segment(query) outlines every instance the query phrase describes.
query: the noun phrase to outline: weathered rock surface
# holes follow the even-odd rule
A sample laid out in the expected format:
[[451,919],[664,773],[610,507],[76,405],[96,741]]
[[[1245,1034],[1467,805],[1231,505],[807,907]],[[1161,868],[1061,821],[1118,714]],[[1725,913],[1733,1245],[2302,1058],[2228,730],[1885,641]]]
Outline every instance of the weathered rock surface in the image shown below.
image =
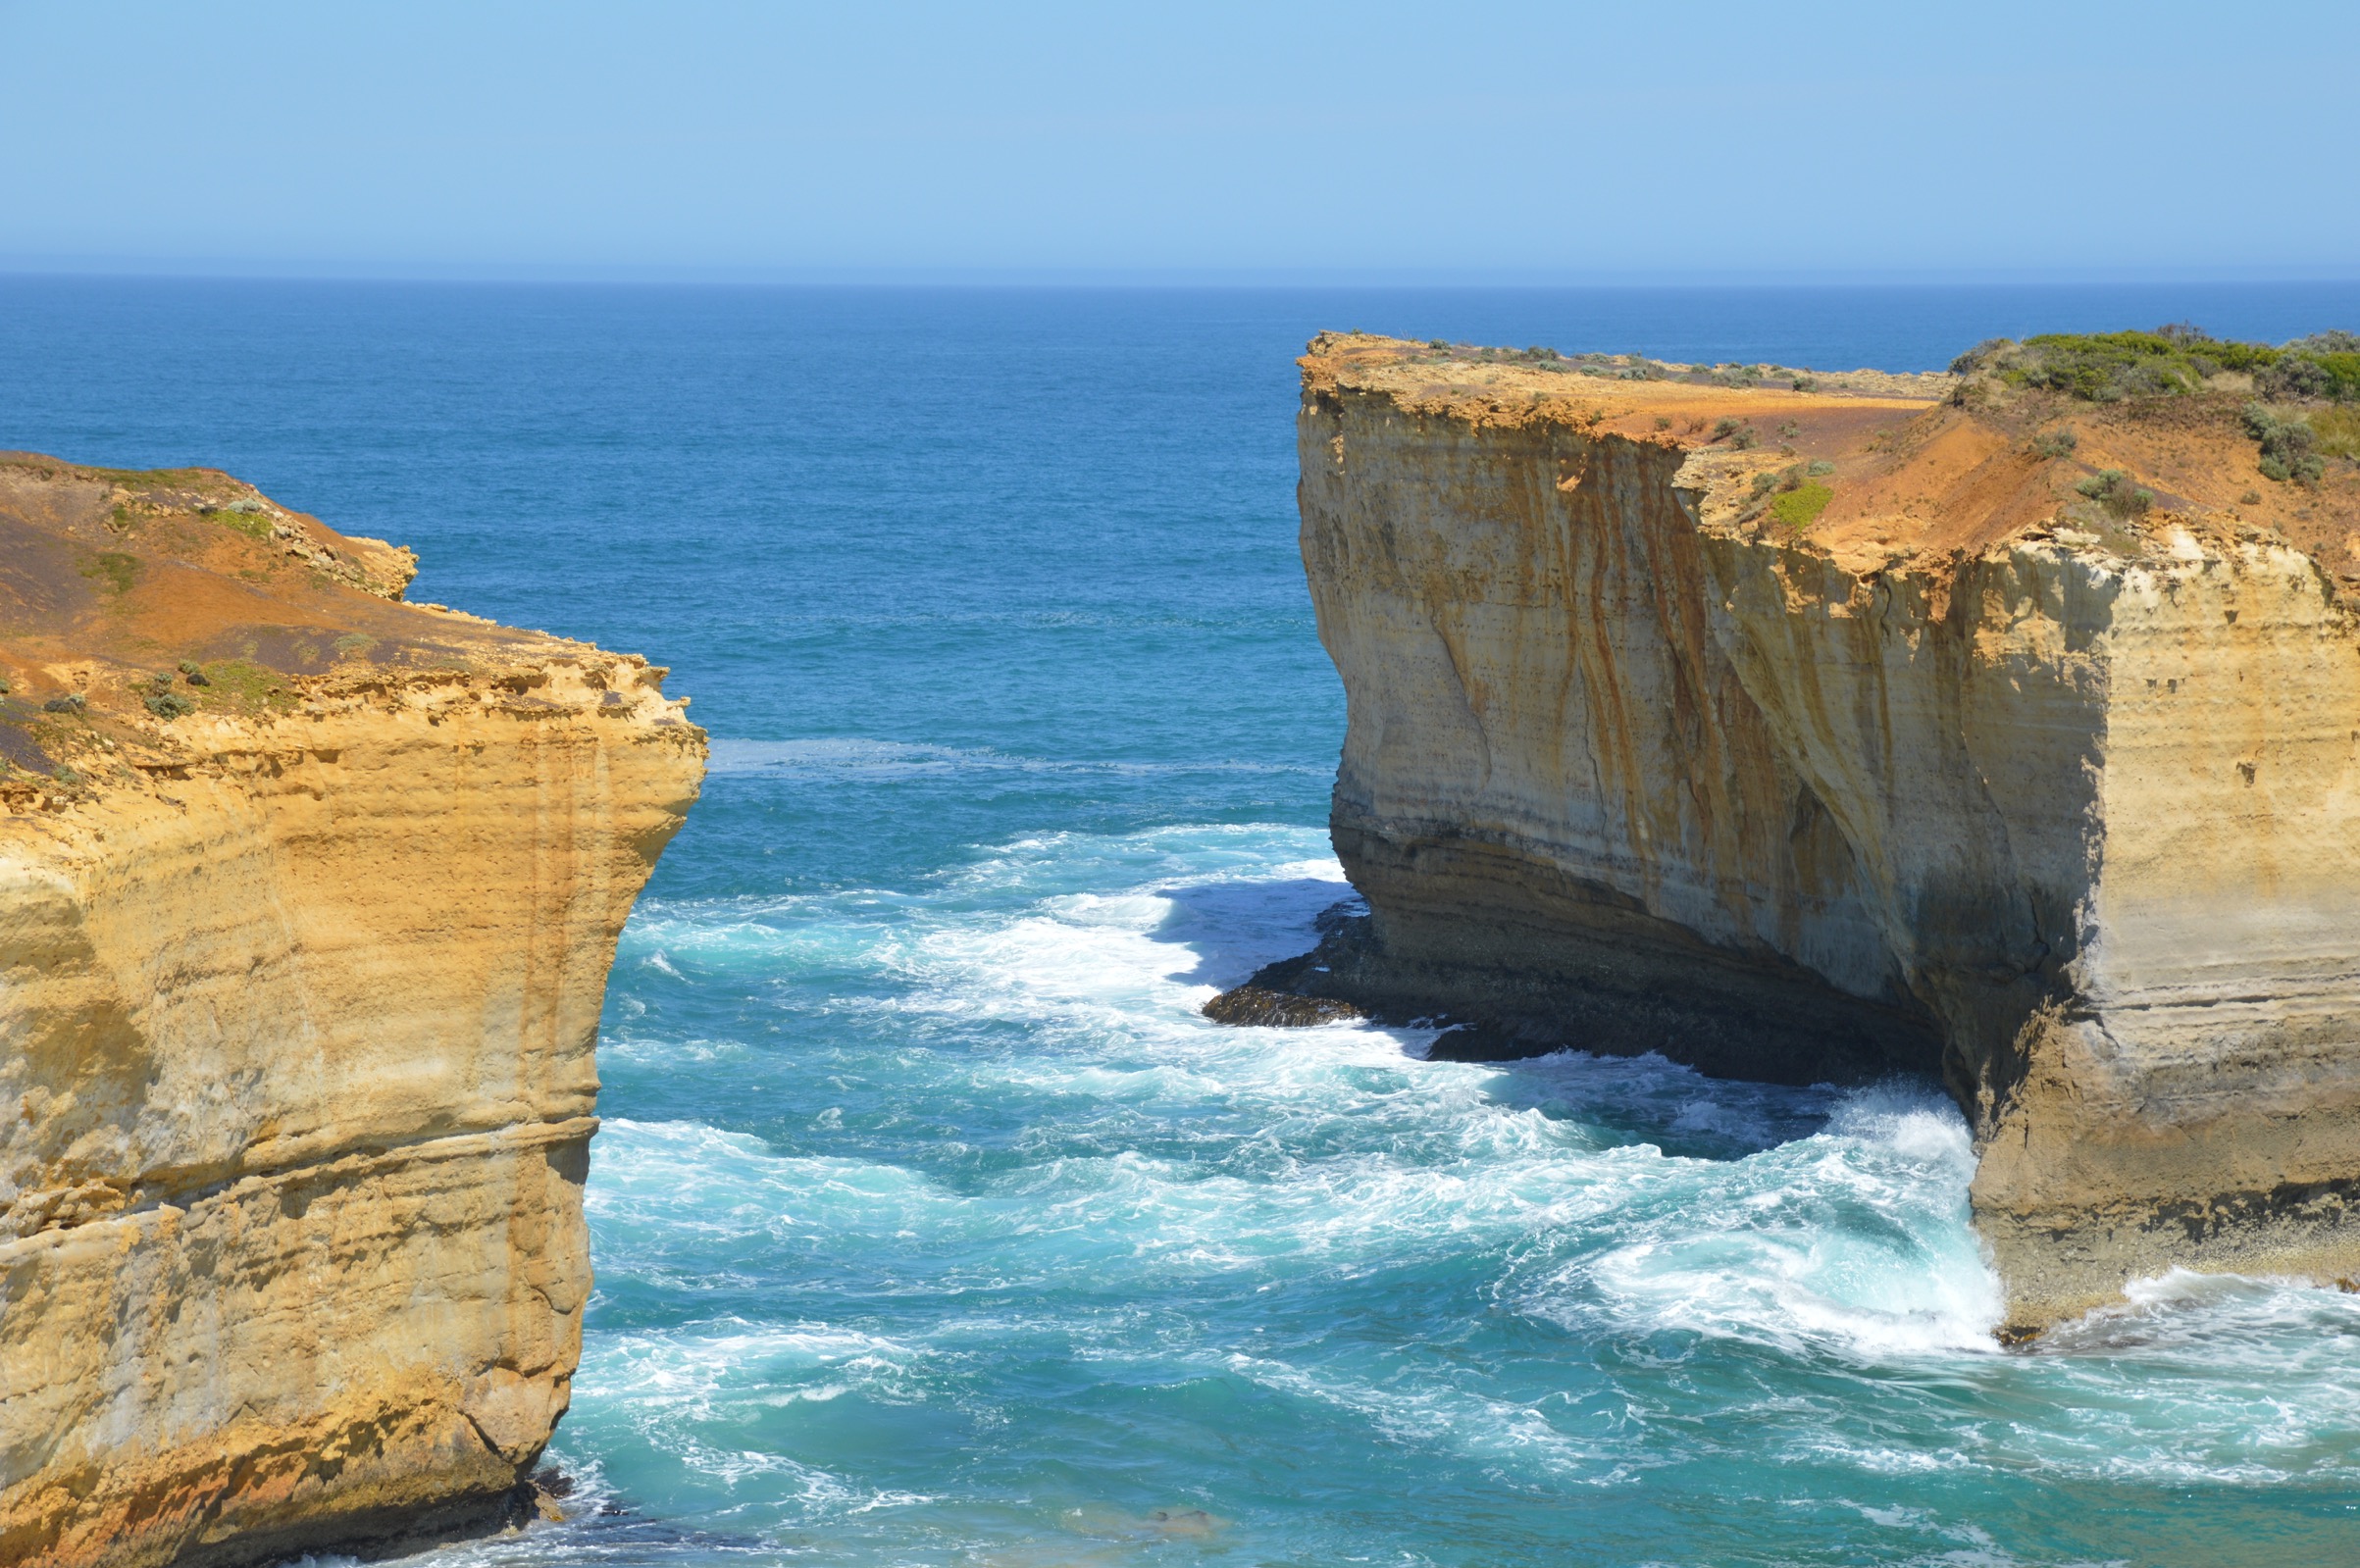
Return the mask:
[[[1483,1049],[1659,1050],[1720,1074],[1801,1082],[1917,1068],[1941,1075],[1975,1122],[1981,1153],[1973,1208],[2009,1290],[2009,1333],[2034,1332],[2168,1266],[2337,1278],[2360,1275],[2360,632],[2349,595],[2360,484],[2344,467],[2314,488],[2263,482],[2230,399],[2187,397],[2165,411],[1600,380],[1360,337],[1323,337],[1303,364],[1301,539],[1323,640],[1346,683],[1350,718],[1331,820],[1337,852],[1371,913],[1288,973],[1294,987],[1400,1017],[1448,1011]],[[2123,519],[2077,500],[2076,481],[2112,467],[2154,488],[2151,511]],[[1806,478],[1832,492],[1800,528],[1770,508]],[[2079,434],[2069,455],[2029,438],[2064,418]]]
[[567,1400],[590,1278],[581,1195],[597,1087],[593,1048],[608,963],[630,905],[698,789],[704,745],[644,661],[396,600],[411,572],[407,551],[339,536],[215,473],[111,474],[23,456],[0,458],[0,1563],[53,1565],[228,1564],[477,1529],[508,1517]]

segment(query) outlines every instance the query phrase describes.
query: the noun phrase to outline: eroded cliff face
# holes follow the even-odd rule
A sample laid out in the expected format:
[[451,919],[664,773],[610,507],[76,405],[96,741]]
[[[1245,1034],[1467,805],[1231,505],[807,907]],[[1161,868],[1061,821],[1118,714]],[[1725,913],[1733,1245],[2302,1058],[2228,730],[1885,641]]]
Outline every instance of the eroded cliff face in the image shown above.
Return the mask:
[[[1903,396],[1615,382],[1441,359],[1385,339],[1324,338],[1304,365],[1302,542],[1323,639],[1346,683],[1350,725],[1333,801],[1335,844],[1371,916],[1260,983],[1405,1016],[1445,1010],[1472,1026],[1449,1042],[1480,1052],[1658,1049],[1719,1073],[1802,1082],[1914,1068],[1939,1073],[1975,1120],[1982,1154],[1973,1204],[2009,1289],[2009,1330],[2025,1333],[2116,1296],[2125,1281],[2174,1265],[2347,1279],[2360,1274],[2360,627],[2335,580],[2360,518],[2360,483],[2256,487],[2252,449],[2191,413],[2159,430],[2132,411],[2080,409],[2078,453],[2042,456],[2026,438],[2056,407],[1963,408]],[[2146,477],[2161,500],[2145,517],[2083,526],[2071,481],[2110,466]],[[1824,512],[1796,528],[1766,504],[1808,473]]]
[[593,1049],[607,968],[629,906],[698,789],[704,743],[643,661],[398,601],[407,552],[339,537],[215,474],[120,475],[0,458],[0,657],[9,686],[0,719],[0,1562],[65,1564],[243,1563],[338,1544],[425,1538],[504,1518],[566,1405],[590,1278],[581,1197],[597,1087]]

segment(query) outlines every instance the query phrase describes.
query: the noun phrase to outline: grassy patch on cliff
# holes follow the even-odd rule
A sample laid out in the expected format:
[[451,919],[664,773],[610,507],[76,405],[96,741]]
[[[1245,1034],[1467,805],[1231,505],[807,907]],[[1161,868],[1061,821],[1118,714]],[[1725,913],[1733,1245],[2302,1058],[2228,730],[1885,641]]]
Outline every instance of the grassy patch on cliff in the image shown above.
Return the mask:
[[90,468],[79,471],[91,478],[131,488],[163,487],[187,488],[202,484],[222,482],[222,476],[198,469],[186,468],[138,471],[104,468]]
[[1774,523],[1790,531],[1799,533],[1808,530],[1824,510],[1832,498],[1832,488],[1816,481],[1806,481],[1797,487],[1779,494],[1770,502],[1770,515]]
[[2338,406],[2312,412],[2305,421],[2314,432],[2316,450],[2323,455],[2360,462],[2360,407]]
[[204,676],[204,684],[196,688],[195,701],[199,707],[250,713],[265,710],[282,711],[293,708],[296,698],[286,685],[287,677],[244,658],[202,663],[196,667]]
[[219,508],[200,508],[200,513],[211,517],[214,522],[258,540],[269,540],[273,535],[273,523],[259,502],[241,501]]
[[1750,496],[1740,509],[1740,520],[1750,522],[1767,514],[1770,521],[1796,536],[1811,529],[1832,499],[1832,490],[1819,477],[1833,470],[1826,462],[1797,463],[1783,470],[1759,472],[1752,477]]
[[79,570],[82,577],[110,587],[119,595],[128,591],[135,582],[140,565],[138,558],[124,552],[108,551],[98,553],[83,563]]

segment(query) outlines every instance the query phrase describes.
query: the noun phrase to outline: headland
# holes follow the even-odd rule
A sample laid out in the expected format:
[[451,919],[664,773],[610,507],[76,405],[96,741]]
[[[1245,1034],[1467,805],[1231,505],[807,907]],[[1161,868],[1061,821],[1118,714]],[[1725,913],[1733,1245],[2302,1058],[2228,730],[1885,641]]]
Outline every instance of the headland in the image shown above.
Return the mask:
[[2346,1281],[2360,1275],[2360,344],[2337,334],[2277,349],[2171,330],[1980,345],[1943,375],[1825,374],[1323,334],[1302,361],[1301,541],[1322,639],[1344,680],[1350,719],[1330,817],[1334,845],[1367,911],[1331,918],[1315,952],[1272,966],[1207,1009],[1234,1022],[1308,1023],[1350,1012],[1448,1023],[1440,1053],[1659,1052],[1719,1075],[1792,1082],[1932,1074],[1968,1113],[1980,1150],[1972,1206],[2009,1295],[2003,1337],[2025,1338],[2173,1266]]

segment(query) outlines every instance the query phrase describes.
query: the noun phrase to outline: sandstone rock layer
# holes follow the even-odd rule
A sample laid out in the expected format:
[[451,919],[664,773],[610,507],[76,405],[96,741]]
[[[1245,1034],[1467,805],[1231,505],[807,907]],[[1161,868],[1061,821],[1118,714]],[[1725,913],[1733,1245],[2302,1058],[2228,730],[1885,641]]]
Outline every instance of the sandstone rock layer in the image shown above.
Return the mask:
[[[1398,1017],[1449,1011],[1481,1052],[1657,1049],[1719,1073],[1801,1082],[1920,1069],[1942,1077],[1975,1122],[1981,1153],[1973,1208],[2009,1290],[2008,1333],[2033,1332],[2172,1265],[2337,1279],[2360,1274],[2360,644],[2346,540],[2360,540],[2360,481],[2341,472],[2312,490],[2261,482],[2232,411],[2198,397],[2162,414],[2030,400],[1971,406],[1866,391],[1750,390],[1555,375],[1367,337],[1325,337],[1303,364],[1301,539],[1322,637],[1346,683],[1350,722],[1333,801],[1334,843],[1370,915],[1261,986],[1348,999]],[[2110,467],[2153,484],[2157,504],[2134,521],[2091,520],[2074,481]],[[1767,504],[1809,476],[1824,513],[1792,527]],[[2079,430],[2069,456],[2028,438],[2061,418]]]
[[0,460],[0,1562],[50,1565],[233,1564],[339,1545],[384,1546],[499,1522],[566,1407],[590,1280],[582,1199],[597,1087],[593,1048],[608,963],[630,905],[698,789],[704,745],[644,661],[399,601],[407,552],[339,536],[216,474],[123,475],[23,457]]

